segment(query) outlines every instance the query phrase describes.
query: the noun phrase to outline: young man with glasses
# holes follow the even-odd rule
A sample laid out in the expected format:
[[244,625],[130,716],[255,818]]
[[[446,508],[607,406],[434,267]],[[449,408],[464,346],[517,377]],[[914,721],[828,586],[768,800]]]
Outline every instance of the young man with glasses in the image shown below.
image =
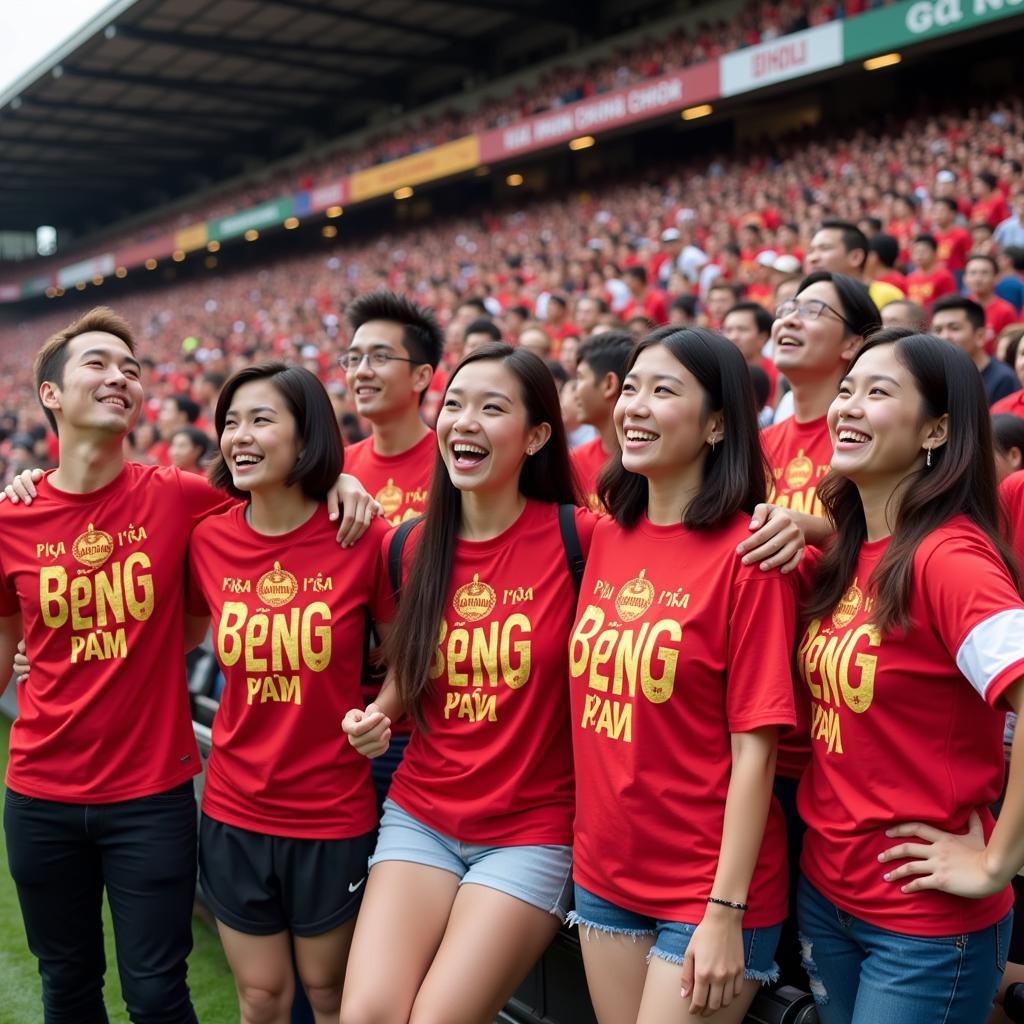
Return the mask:
[[405,297],[386,290],[377,290],[355,299],[346,312],[353,334],[349,348],[338,357],[359,414],[371,424],[372,435],[345,450],[345,470],[358,478],[383,507],[385,517],[393,525],[423,513],[437,452],[434,434],[421,418],[420,408],[441,357],[444,336],[434,316]]
[[[422,420],[421,408],[442,354],[445,337],[433,314],[399,294],[381,288],[360,297],[348,306],[347,317],[353,333],[349,348],[338,357],[359,414],[371,424],[372,435],[345,450],[345,466],[381,504],[384,515],[393,526],[424,513],[438,448],[434,433]],[[386,755],[371,760],[371,771],[380,806],[384,801],[393,773],[400,763],[411,732],[409,716],[393,724],[391,744]],[[371,671],[364,680],[363,695],[368,704],[376,697],[383,680]]]

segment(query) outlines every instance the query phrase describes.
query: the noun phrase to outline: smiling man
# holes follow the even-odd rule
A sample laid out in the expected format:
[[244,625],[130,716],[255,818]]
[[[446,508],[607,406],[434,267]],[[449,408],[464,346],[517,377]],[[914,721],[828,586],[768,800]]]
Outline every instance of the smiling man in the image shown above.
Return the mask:
[[118,951],[118,966],[130,1018],[136,1022],[195,1022],[186,981],[196,861],[196,811],[191,779],[200,769],[185,681],[184,564],[191,525],[230,501],[198,476],[124,461],[123,440],[138,419],[145,398],[129,324],[108,309],[96,308],[51,338],[37,355],[35,371],[39,400],[59,439],[59,465],[40,484],[31,508],[0,504],[4,542],[0,557],[0,664],[8,664],[23,629],[32,671],[18,689],[19,716],[12,727],[4,819],[10,869],[18,892],[30,949],[39,960],[46,1021],[105,1022],[102,991],[105,964],[100,910],[104,888],[109,896]]
[[434,435],[420,415],[420,409],[443,349],[443,334],[433,314],[393,291],[378,290],[357,298],[348,308],[347,315],[353,334],[350,346],[339,358],[358,412],[372,426],[371,436],[345,450],[346,471],[357,477],[383,507],[385,517],[393,525],[423,513],[438,449]]

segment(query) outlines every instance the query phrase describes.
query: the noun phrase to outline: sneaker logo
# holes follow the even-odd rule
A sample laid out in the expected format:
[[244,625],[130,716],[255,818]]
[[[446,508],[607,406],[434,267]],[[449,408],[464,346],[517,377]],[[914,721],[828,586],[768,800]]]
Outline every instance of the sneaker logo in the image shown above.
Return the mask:
[[349,893],[355,893],[364,883],[366,880],[365,876],[356,883],[349,883],[348,888]]

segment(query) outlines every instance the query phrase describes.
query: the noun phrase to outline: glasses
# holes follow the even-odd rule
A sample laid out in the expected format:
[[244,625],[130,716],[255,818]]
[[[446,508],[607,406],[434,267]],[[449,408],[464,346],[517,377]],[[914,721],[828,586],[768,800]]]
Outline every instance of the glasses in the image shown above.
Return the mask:
[[782,319],[797,314],[803,319],[809,321],[819,319],[824,311],[828,310],[854,333],[859,333],[852,323],[840,312],[822,300],[816,299],[809,299],[801,301],[790,299],[779,305],[776,310],[776,319]]
[[355,350],[350,350],[339,355],[337,361],[339,366],[348,371],[358,370],[365,358],[368,362],[371,368],[378,369],[383,368],[389,361],[401,361],[416,365],[420,361],[405,357],[394,355],[384,350],[375,350],[365,353]]

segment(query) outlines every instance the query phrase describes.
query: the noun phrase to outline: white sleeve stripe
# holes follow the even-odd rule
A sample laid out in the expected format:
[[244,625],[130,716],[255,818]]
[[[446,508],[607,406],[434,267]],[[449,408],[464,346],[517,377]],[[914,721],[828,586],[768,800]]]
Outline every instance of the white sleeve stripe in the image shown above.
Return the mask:
[[1024,661],[1024,607],[999,612],[977,624],[965,638],[958,650],[956,660],[959,669],[984,700],[990,685],[1005,670],[1016,663]]

